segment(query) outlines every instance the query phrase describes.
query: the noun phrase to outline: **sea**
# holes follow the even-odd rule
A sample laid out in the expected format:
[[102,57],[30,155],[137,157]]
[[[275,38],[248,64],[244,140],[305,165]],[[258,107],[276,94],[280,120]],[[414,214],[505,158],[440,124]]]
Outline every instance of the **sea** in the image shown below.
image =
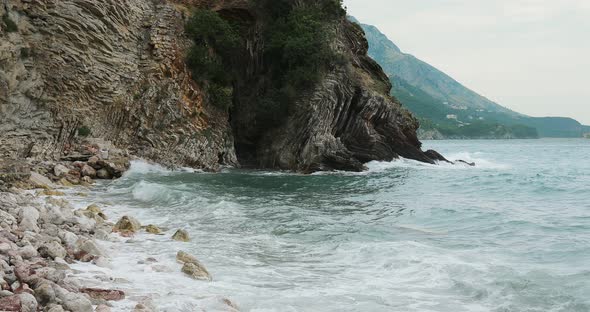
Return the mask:
[[[247,311],[263,312],[328,311],[537,312],[590,312],[590,139],[542,139],[537,140],[426,141],[423,148],[437,150],[451,160],[475,162],[476,166],[443,164],[431,165],[405,159],[367,164],[368,171],[360,173],[334,172],[305,175],[291,172],[244,170],[228,168],[219,173],[209,173],[186,169],[173,171],[142,161],[136,161],[122,179],[97,185],[86,197],[70,196],[70,200],[80,208],[96,202],[113,222],[125,215],[136,217],[142,224],[154,224],[164,229],[164,235],[139,234],[126,238],[113,235],[112,241],[101,242],[111,263],[104,268],[75,263],[74,268],[94,286],[122,289],[127,295],[125,300],[113,303],[113,311],[130,311],[140,301],[150,297],[160,311]],[[183,275],[174,255],[181,250],[196,256],[212,274],[213,282],[195,281]],[[185,229],[192,239],[187,243],[173,241],[169,238],[178,229]]]

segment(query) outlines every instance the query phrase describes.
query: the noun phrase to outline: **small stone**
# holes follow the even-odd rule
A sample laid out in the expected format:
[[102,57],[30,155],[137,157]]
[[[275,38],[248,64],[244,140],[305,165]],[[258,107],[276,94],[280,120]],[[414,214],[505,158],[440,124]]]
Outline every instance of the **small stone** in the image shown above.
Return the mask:
[[100,249],[93,240],[88,239],[78,243],[78,249],[92,255],[97,256],[101,255],[102,253]]
[[176,231],[176,232],[172,237],[173,240],[179,241],[186,242],[190,241],[189,233],[184,230],[180,229]]
[[99,207],[99,206],[95,204],[91,204],[85,209],[88,211],[92,212],[96,214],[103,213],[103,212]]
[[143,300],[135,306],[133,312],[155,312],[158,310],[151,299],[148,298]]
[[91,157],[90,157],[87,163],[88,165],[97,170],[101,168],[101,166],[97,163],[99,162],[99,158],[97,156],[93,156]]
[[27,245],[23,247],[19,250],[21,257],[23,257],[25,259],[30,259],[39,255],[36,249],[31,245]]
[[193,263],[185,263],[181,269],[182,273],[183,273],[194,279],[199,280],[204,280],[211,281],[212,279],[208,271],[202,266],[197,265]]
[[0,311],[5,312],[20,312],[21,310],[21,300],[19,296],[17,295],[13,295],[8,297],[0,298]]
[[88,294],[91,298],[96,299],[100,299],[110,301],[119,301],[124,299],[126,294],[122,291],[118,290],[111,290],[92,288],[84,288],[80,290],[83,293]]
[[179,251],[176,256],[176,260],[180,263],[192,263],[200,265],[200,263],[197,259],[197,258],[183,251]]
[[55,301],[56,295],[54,290],[52,286],[49,282],[44,282],[39,286],[35,289],[34,294],[35,297],[40,304],[45,305]]
[[84,165],[81,170],[81,175],[84,177],[96,178],[97,174],[97,171],[92,167],[88,165]]
[[84,295],[70,292],[63,288],[58,286],[54,289],[59,300],[65,309],[70,311],[83,312],[93,312],[92,304],[89,299],[87,299]]
[[58,243],[54,241],[52,241],[38,248],[39,253],[42,257],[54,259],[57,258],[65,258],[67,254],[67,251]]
[[97,178],[102,179],[110,179],[112,178],[111,175],[107,169],[104,168],[97,171]]
[[29,181],[34,187],[39,188],[49,189],[50,188],[55,188],[55,184],[54,184],[46,177],[40,174],[35,172],[31,172],[31,177],[30,175]]
[[8,297],[13,295],[15,294],[10,291],[6,290],[1,290],[0,293],[0,298]]
[[135,219],[131,217],[127,216],[123,216],[115,225],[113,228],[114,233],[115,232],[126,233],[134,233],[140,230],[141,228],[141,224]]
[[61,164],[59,164],[54,167],[54,174],[59,178],[60,178],[68,174],[70,170],[70,169]]
[[72,232],[66,231],[64,232],[63,233],[62,241],[66,246],[70,247],[70,248],[75,246],[78,240],[78,236]]
[[61,178],[59,181],[60,184],[66,187],[72,187],[75,185],[69,181],[69,180],[65,178]]
[[22,207],[19,213],[20,224],[19,225],[22,230],[27,231],[39,232],[38,221],[40,215],[38,210],[32,207]]
[[96,306],[95,312],[111,312],[111,308],[108,306],[103,304]]
[[94,264],[99,267],[112,269],[113,267],[109,260],[105,257],[100,257],[96,258],[92,261],[93,263]]
[[61,305],[53,305],[46,311],[49,312],[65,312],[65,311]]
[[[94,182],[95,181],[91,178],[87,176],[85,176],[81,178],[81,181],[84,183],[89,184],[93,184]],[[85,198],[87,196],[86,194]]]
[[154,225],[150,224],[151,225],[146,226],[145,230],[147,233],[154,234],[161,234],[162,232],[160,228]]

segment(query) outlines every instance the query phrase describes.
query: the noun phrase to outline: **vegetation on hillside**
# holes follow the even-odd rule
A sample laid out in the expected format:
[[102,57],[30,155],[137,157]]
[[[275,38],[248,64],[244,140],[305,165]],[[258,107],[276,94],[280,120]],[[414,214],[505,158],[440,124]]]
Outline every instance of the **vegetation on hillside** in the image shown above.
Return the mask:
[[265,22],[264,35],[265,46],[264,57],[265,63],[268,67],[271,84],[267,86],[264,94],[260,99],[257,111],[258,124],[272,127],[280,124],[289,113],[289,109],[300,94],[316,85],[326,71],[338,57],[332,50],[330,46],[330,38],[333,31],[332,27],[335,22],[346,15],[340,0],[326,0],[316,1],[312,4],[293,7],[290,0],[257,0],[256,4],[259,11],[264,13]]
[[[265,81],[263,85],[257,87],[261,89],[253,107],[256,118],[255,123],[269,128],[279,125],[288,114],[290,107],[299,95],[315,86],[326,71],[338,58],[330,47],[331,32],[336,21],[346,16],[341,0],[320,0],[303,2],[305,5],[294,5],[292,0],[255,0],[254,5],[262,20],[264,45],[263,62]],[[249,54],[245,50],[244,43],[248,34],[247,26],[236,24],[224,19],[218,13],[208,10],[195,10],[186,26],[186,30],[194,43],[187,58],[187,62],[193,73],[193,78],[206,87],[210,102],[222,109],[229,109],[234,101],[234,87],[241,76],[237,71],[244,62],[239,58]]]
[[189,21],[186,26],[186,32],[192,39],[194,43],[187,57],[187,62],[193,73],[193,78],[204,85],[210,97],[210,102],[220,108],[225,110],[229,109],[232,103],[232,97],[233,89],[232,85],[235,74],[232,64],[232,60],[235,55],[240,52],[242,41],[239,34],[238,26],[232,25],[227,21],[223,19],[215,12],[207,10],[196,10]]
[[8,32],[16,32],[18,31],[18,27],[17,25],[10,17],[6,12],[3,16],[2,14],[2,21],[5,27],[5,30]]

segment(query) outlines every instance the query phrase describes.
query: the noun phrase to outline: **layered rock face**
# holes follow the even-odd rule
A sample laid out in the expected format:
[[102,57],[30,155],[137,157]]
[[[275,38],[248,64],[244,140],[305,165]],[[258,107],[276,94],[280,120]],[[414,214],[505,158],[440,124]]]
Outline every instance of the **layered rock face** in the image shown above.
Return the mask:
[[[5,0],[0,7],[0,15],[6,16],[18,26],[17,31],[11,31],[0,22],[0,158],[58,158],[66,151],[81,126],[90,130],[90,136],[106,139],[138,156],[173,166],[186,166],[214,170],[221,165],[238,165],[240,160],[251,161],[255,167],[307,171],[339,169],[346,170],[362,170],[364,162],[375,160],[390,160],[401,156],[427,162],[434,162],[420,150],[420,143],[416,137],[417,121],[393,99],[387,95],[390,88],[388,80],[378,65],[366,56],[368,46],[361,28],[343,19],[335,33],[333,46],[346,57],[343,64],[331,70],[314,90],[302,95],[284,125],[268,131],[254,142],[248,136],[250,104],[255,98],[241,95],[245,89],[254,87],[248,81],[236,89],[234,107],[230,113],[211,107],[202,89],[192,80],[184,60],[190,41],[184,35],[184,23],[190,6],[204,7],[219,11],[225,18],[247,20],[255,25],[259,22],[248,1],[179,0],[175,1],[113,0]],[[248,49],[244,54],[244,73],[254,76],[260,66],[260,53],[264,46],[254,29],[246,45]],[[237,159],[235,145],[239,154],[253,156]],[[244,145],[249,153],[241,153]]]
[[10,31],[0,22],[0,154],[1,158],[55,158],[61,155],[80,127],[85,127],[91,131],[90,135],[112,141],[118,146],[130,149],[133,154],[166,164],[215,169],[221,164],[237,164],[227,114],[208,107],[200,89],[191,79],[184,65],[184,58],[188,40],[182,36],[184,24],[183,11],[167,1],[122,0],[5,0],[0,7],[0,15],[6,16],[17,25],[18,31]]
[[[432,163],[439,159],[432,159],[422,151],[416,132],[419,126],[418,121],[393,98],[389,96],[391,84],[379,65],[367,56],[368,44],[360,27],[343,18],[336,28],[332,44],[334,49],[342,55],[343,61],[332,69],[313,90],[306,94],[301,94],[284,125],[271,130],[261,138],[253,140],[247,129],[252,122],[250,102],[253,98],[249,90],[255,89],[260,80],[247,77],[242,80],[252,82],[241,86],[242,90],[238,90],[238,103],[234,107],[233,122],[239,157],[245,154],[256,166],[266,168],[294,169],[299,171],[310,172],[321,170],[348,170],[359,171],[364,169],[364,163],[375,160],[393,160],[400,156],[425,162]],[[261,49],[265,46],[254,34],[247,46],[252,50],[248,54],[252,56],[244,71],[246,75],[263,70],[264,64],[260,64]],[[240,94],[247,94],[242,99]]]

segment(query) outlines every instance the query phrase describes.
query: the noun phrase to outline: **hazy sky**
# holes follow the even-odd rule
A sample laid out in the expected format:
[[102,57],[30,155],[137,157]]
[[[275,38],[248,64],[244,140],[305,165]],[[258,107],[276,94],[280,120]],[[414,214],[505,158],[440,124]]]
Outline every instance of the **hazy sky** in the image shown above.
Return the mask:
[[516,111],[534,116],[569,116],[590,126],[590,0],[344,0],[349,13],[364,23],[375,25],[405,52],[414,55],[440,69],[473,90]]

